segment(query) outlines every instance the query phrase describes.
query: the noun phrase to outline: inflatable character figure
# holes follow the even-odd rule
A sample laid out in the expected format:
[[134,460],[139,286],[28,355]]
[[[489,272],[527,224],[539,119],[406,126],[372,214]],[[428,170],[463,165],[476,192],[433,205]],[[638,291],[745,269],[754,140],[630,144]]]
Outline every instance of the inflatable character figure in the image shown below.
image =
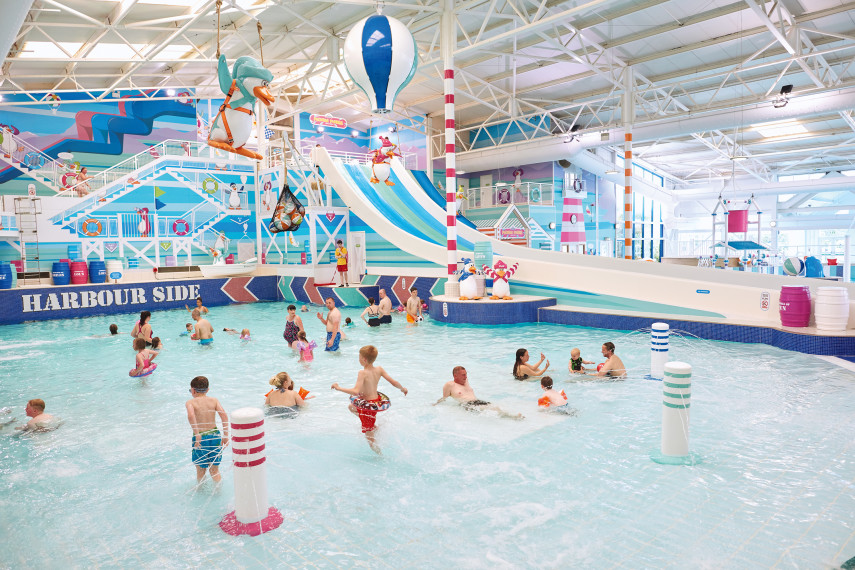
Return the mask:
[[270,221],[268,227],[271,233],[276,233],[297,230],[304,218],[305,214],[305,208],[290,190],[289,186],[285,184],[282,190]]
[[468,258],[462,258],[463,269],[459,270],[458,282],[460,285],[460,295],[459,300],[477,300],[481,298],[477,293],[477,285],[474,277],[477,272],[477,268],[472,260]]
[[388,179],[391,171],[390,163],[394,156],[402,156],[396,152],[397,146],[389,140],[389,138],[381,135],[380,138],[382,145],[380,149],[375,149],[370,152],[371,160],[372,176],[370,180],[371,183],[379,183],[382,179],[388,187],[396,184]]
[[244,147],[252,132],[253,120],[252,108],[257,98],[268,107],[274,100],[268,89],[269,82],[273,79],[273,74],[252,57],[240,56],[235,62],[230,74],[225,56],[221,54],[218,64],[218,77],[220,87],[226,97],[211,125],[208,141],[210,146],[259,160],[263,159],[262,155]]
[[500,259],[494,264],[494,268],[490,269],[487,265],[483,265],[483,271],[489,278],[493,280],[493,284],[492,295],[490,299],[494,300],[498,299],[511,300],[509,285],[509,280],[513,275],[518,267],[519,263],[514,263],[512,267],[508,268],[506,264]]
[[241,205],[241,199],[239,193],[245,188],[242,185],[239,191],[236,183],[231,183],[229,193],[228,201],[229,209],[240,209]]

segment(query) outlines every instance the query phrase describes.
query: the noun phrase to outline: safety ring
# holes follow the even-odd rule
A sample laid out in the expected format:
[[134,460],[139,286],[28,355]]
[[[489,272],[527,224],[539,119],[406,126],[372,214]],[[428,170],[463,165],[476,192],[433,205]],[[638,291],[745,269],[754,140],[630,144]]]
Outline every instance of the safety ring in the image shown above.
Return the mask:
[[[184,236],[188,234],[190,229],[189,225],[187,221],[183,219],[178,219],[174,221],[172,226],[173,232],[178,236]],[[183,226],[183,228],[179,229],[180,226]]]
[[[91,218],[84,221],[81,226],[82,231],[86,236],[93,237],[97,236],[101,234],[103,229],[102,223],[98,219]],[[90,229],[90,224],[95,224],[95,230]]]
[[[202,184],[202,189],[207,193],[212,195],[218,191],[219,185],[218,181],[213,178],[209,177],[204,180]],[[209,183],[213,184],[212,188]]]
[[69,186],[73,184],[77,177],[76,173],[72,172],[68,172],[63,174],[61,178],[62,187],[67,189]]
[[29,152],[24,156],[23,163],[24,165],[30,168],[40,168],[45,165],[45,160],[43,156],[36,152]]
[[504,204],[509,204],[511,196],[508,187],[503,187],[498,190],[497,197],[499,203]]
[[272,184],[270,181],[266,181],[263,187],[264,191],[270,191],[272,188]]
[[535,187],[529,190],[529,202],[540,202],[542,197],[540,188]]

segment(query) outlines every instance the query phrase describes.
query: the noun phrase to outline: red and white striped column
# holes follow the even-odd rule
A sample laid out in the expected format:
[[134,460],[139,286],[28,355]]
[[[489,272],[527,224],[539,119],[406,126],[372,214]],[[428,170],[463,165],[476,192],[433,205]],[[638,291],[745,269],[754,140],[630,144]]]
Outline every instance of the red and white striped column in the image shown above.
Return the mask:
[[632,259],[633,255],[632,236],[632,209],[633,205],[632,186],[632,135],[631,126],[627,125],[625,129],[624,155],[625,167],[624,226],[624,255],[625,259]]
[[221,530],[233,536],[244,534],[256,536],[274,529],[281,525],[283,518],[280,512],[274,507],[269,507],[266,480],[264,430],[264,418],[262,410],[255,408],[241,408],[231,413],[231,439],[234,462],[235,510],[226,515],[220,523]]
[[584,219],[584,213],[582,205],[582,200],[579,198],[571,198],[568,194],[571,190],[569,187],[564,189],[565,194],[563,199],[562,222],[560,240],[560,251],[568,250],[571,252],[576,252],[576,246],[586,242]]
[[456,36],[454,26],[454,0],[446,0],[443,4],[443,11],[441,23],[442,35],[441,47],[444,67],[444,89],[446,184],[447,244],[447,273],[450,278],[457,270],[456,235],[456,186],[455,126],[454,85],[454,68],[453,57],[456,44]]

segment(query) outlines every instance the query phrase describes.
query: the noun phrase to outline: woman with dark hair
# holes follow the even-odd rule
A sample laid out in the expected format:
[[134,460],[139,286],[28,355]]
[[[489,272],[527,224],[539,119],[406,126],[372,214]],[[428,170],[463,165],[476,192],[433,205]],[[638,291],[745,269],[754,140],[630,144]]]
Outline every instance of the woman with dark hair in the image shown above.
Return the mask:
[[[549,366],[549,361],[545,357],[543,353],[540,354],[540,360],[533,366],[528,364],[529,358],[529,354],[526,348],[521,348],[516,351],[516,360],[513,369],[513,375],[515,379],[520,380],[534,379],[543,375],[547,370]],[[545,361],[543,369],[537,368]]]
[[[369,305],[362,313],[360,316],[369,326],[376,327],[380,325],[380,312],[379,307],[375,305],[375,300],[372,296],[368,298]],[[367,313],[368,318],[364,317]]]
[[283,333],[283,337],[290,347],[294,348],[294,344],[298,339],[298,334],[305,331],[302,319],[296,315],[296,306],[292,304],[287,307],[287,311],[288,315],[286,319],[286,325]]
[[152,328],[149,322],[151,315],[150,311],[142,311],[140,314],[140,319],[133,328],[130,334],[134,339],[139,338],[145,340],[147,346],[151,346],[152,340]]

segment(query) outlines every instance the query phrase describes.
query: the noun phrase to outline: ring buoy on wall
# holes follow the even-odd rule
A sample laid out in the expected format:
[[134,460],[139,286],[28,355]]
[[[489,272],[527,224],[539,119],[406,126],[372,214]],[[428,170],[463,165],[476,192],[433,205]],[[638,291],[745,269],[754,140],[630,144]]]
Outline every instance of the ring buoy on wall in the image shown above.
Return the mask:
[[272,184],[269,180],[265,182],[263,188],[265,192],[269,192],[272,188]]
[[212,195],[218,191],[219,185],[218,181],[213,178],[209,177],[204,180],[202,184],[202,190],[211,195]]
[[541,191],[538,187],[530,188],[529,195],[529,202],[540,202],[541,198]]
[[188,234],[190,229],[189,224],[186,220],[182,219],[178,219],[173,222],[172,228],[174,233],[178,236],[184,236]]
[[69,186],[73,185],[77,178],[76,172],[68,172],[63,174],[61,178],[61,183],[63,188],[67,189]]
[[42,156],[36,152],[28,152],[24,157],[23,164],[28,167],[33,169],[40,168],[45,165],[45,160],[43,156]]
[[500,204],[509,204],[511,197],[509,189],[507,187],[503,187],[498,190],[497,195],[497,199]]
[[[91,218],[84,221],[81,226],[82,231],[86,236],[93,237],[100,235],[102,233],[103,229],[102,223],[98,220],[93,218]],[[94,223],[94,229],[90,226]]]

